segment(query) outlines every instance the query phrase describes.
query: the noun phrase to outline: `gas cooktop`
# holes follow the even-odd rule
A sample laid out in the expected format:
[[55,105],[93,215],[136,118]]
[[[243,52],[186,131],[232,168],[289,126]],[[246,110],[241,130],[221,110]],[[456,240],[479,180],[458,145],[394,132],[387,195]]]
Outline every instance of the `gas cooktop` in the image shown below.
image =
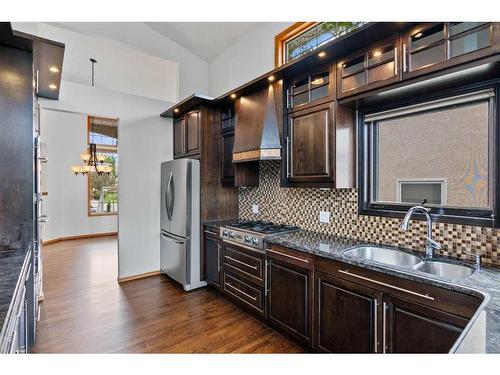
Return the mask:
[[278,224],[268,221],[240,221],[228,224],[220,229],[220,236],[227,242],[233,242],[250,246],[256,248],[263,249],[264,247],[263,241],[266,236],[271,236],[271,235],[299,230],[301,227],[282,224]]

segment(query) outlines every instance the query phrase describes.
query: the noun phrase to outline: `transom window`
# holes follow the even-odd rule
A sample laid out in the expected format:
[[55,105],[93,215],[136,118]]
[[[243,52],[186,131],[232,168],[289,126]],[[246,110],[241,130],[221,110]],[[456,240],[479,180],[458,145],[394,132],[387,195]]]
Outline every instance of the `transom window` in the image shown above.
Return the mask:
[[280,66],[301,56],[319,47],[324,44],[349,32],[363,25],[366,22],[298,22],[293,25],[275,37],[275,65]]
[[362,172],[360,176],[360,213],[392,215],[405,211],[415,204],[424,204],[431,209],[432,213],[441,217],[446,221],[456,222],[481,221],[487,226],[494,222],[496,187],[495,183],[496,153],[496,119],[494,107],[495,92],[492,88],[400,108],[364,115],[364,121],[360,130],[362,150]]

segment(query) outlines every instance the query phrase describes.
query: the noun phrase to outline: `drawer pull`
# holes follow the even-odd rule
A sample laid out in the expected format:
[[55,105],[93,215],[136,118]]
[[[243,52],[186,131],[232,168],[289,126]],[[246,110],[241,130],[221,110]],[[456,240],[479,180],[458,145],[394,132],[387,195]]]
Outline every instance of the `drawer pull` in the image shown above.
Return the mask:
[[309,261],[308,259],[304,259],[299,257],[297,257],[280,252],[268,249],[267,252],[280,255],[286,257],[296,260],[306,263],[309,263]]
[[232,261],[245,266],[248,267],[252,268],[252,269],[256,270],[259,268],[256,266],[250,265],[244,262],[238,260],[232,257],[225,255],[225,259]]
[[344,274],[360,279],[374,283],[380,285],[407,293],[413,295],[433,301],[435,300],[435,298],[427,294],[423,294],[406,289],[402,288],[389,284],[372,279],[359,275],[349,272],[351,271],[345,270],[338,270],[338,272]]
[[247,293],[244,292],[240,289],[234,286],[233,284],[229,283],[226,282],[226,285],[234,289],[240,293],[251,299],[256,302],[257,301],[257,297],[252,296]]

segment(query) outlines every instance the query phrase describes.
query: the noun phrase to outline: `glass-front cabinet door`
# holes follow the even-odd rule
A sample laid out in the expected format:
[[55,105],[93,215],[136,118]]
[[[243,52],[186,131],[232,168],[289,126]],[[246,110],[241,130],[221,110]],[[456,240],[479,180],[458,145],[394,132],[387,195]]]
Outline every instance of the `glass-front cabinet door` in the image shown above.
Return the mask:
[[400,45],[398,37],[394,37],[372,45],[365,49],[341,59],[337,64],[337,94],[338,98],[342,98],[380,87],[400,80]]
[[437,23],[422,23],[403,35],[402,41],[403,57],[403,78],[408,78],[441,69],[475,60],[496,53],[500,52],[500,27],[497,23],[481,22],[441,22]]

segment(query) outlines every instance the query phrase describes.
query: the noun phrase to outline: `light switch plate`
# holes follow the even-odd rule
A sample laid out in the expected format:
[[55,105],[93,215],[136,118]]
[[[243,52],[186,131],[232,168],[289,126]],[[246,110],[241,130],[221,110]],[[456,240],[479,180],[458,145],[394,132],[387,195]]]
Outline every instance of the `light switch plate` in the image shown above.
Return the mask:
[[259,213],[259,206],[255,204],[253,205],[252,206],[252,213],[257,214]]
[[320,211],[319,217],[319,221],[322,223],[329,223],[330,221],[330,212],[328,211]]

